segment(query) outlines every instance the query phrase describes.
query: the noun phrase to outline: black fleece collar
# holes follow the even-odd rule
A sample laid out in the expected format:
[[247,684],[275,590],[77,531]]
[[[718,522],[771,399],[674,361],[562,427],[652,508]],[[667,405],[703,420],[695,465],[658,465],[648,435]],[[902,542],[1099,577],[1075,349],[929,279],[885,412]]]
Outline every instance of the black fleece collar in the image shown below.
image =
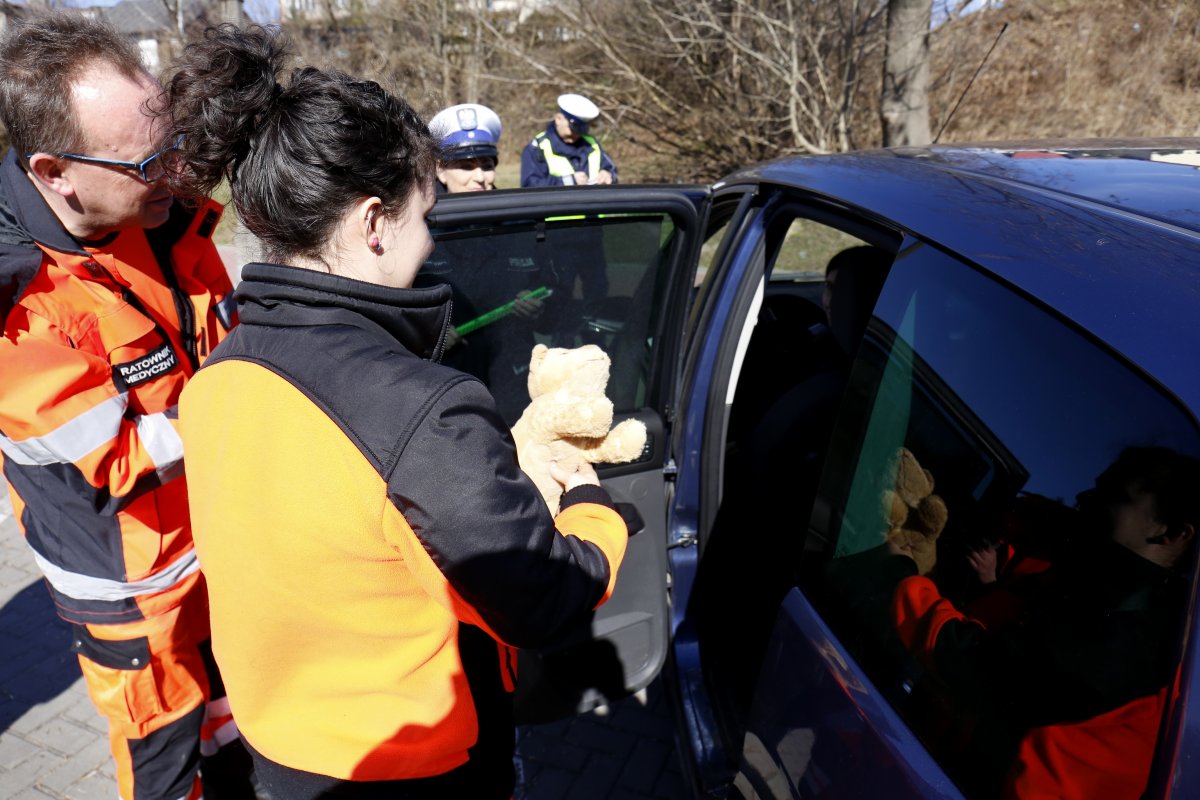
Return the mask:
[[355,324],[362,328],[364,320],[381,329],[415,355],[428,360],[440,361],[450,317],[451,288],[447,283],[428,288],[392,288],[325,273],[278,264],[252,263],[245,266],[236,293],[241,324],[283,327],[295,327],[336,324]]
[[0,165],[0,184],[3,188],[3,203],[19,227],[37,242],[59,252],[72,253],[84,253],[83,248],[69,233],[33,184],[20,164],[15,151],[10,148]]

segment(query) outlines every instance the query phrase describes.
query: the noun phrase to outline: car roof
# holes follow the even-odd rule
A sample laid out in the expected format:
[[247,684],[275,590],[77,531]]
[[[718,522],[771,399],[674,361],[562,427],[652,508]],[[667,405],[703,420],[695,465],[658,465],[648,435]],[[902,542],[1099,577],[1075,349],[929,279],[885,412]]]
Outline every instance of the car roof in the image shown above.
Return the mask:
[[897,224],[910,233],[983,268],[1076,323],[1151,376],[1194,411],[1200,411],[1200,374],[1193,354],[1200,351],[1200,328],[1194,323],[1200,312],[1200,139],[1059,142],[943,146],[870,151],[824,156],[797,156],[741,170],[716,186],[765,183],[796,187]]

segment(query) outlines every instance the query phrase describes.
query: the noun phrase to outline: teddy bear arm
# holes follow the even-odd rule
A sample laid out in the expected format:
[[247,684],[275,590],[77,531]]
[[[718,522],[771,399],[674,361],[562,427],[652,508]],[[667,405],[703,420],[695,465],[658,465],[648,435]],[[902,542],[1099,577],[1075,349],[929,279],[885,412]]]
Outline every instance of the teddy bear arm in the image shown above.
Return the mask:
[[576,439],[572,442],[583,451],[586,459],[592,463],[623,463],[631,461],[639,457],[645,446],[647,435],[645,424],[637,420],[626,420],[615,426],[604,438],[588,439]]

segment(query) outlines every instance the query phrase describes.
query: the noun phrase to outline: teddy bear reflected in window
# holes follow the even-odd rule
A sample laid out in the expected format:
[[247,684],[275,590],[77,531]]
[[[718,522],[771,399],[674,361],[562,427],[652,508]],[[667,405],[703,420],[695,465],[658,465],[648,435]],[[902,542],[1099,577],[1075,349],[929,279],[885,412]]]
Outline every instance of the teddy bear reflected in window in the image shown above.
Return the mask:
[[934,492],[935,480],[931,472],[921,467],[915,455],[906,447],[897,451],[890,470],[895,476],[893,487],[884,491],[883,502],[888,528],[884,538],[889,544],[911,556],[920,575],[929,575],[937,562],[937,540],[945,528],[949,515],[945,502]]

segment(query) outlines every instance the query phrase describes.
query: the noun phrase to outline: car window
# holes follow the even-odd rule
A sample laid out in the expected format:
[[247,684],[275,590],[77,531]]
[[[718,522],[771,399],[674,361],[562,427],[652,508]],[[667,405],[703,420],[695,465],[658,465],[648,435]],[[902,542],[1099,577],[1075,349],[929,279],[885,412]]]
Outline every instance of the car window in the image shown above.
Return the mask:
[[677,230],[668,214],[607,214],[600,217],[568,217],[517,221],[496,226],[433,231],[437,247],[417,277],[417,287],[449,282],[453,290],[452,327],[443,362],[479,377],[489,387],[506,422],[513,423],[529,402],[526,381],[533,346],[573,347],[591,343],[600,345],[612,359],[608,394],[618,412],[634,411],[645,404],[654,336],[662,309],[670,253]]
[[[891,252],[824,222],[794,215],[797,209],[785,206],[768,222],[765,246],[767,251],[766,278],[759,312],[747,320],[743,338],[748,341],[743,366],[739,374],[730,417],[729,444],[733,459],[756,457],[748,451],[760,449],[761,440],[778,442],[783,421],[774,418],[786,413],[798,427],[827,433],[848,371],[844,368],[853,354],[892,257]],[[839,273],[858,272],[859,281],[846,277],[842,313],[832,325],[830,310]],[[811,463],[816,464],[824,445],[813,436]],[[754,468],[754,464],[730,468],[735,473]],[[813,486],[804,495],[811,498]]]
[[1169,688],[1176,677],[1184,608],[1194,561],[1195,496],[1200,495],[1200,437],[1191,418],[1142,375],[1040,307],[963,264],[919,244],[900,255],[884,288],[855,363],[834,431],[805,547],[800,584],[877,686],[969,797],[1062,795],[1068,787],[1094,786],[1105,796],[1139,796],[1145,786]]
[[826,267],[837,253],[866,243],[857,237],[825,224],[805,218],[796,218],[790,223],[780,243],[770,277],[771,281],[802,281],[821,282],[825,274]]

